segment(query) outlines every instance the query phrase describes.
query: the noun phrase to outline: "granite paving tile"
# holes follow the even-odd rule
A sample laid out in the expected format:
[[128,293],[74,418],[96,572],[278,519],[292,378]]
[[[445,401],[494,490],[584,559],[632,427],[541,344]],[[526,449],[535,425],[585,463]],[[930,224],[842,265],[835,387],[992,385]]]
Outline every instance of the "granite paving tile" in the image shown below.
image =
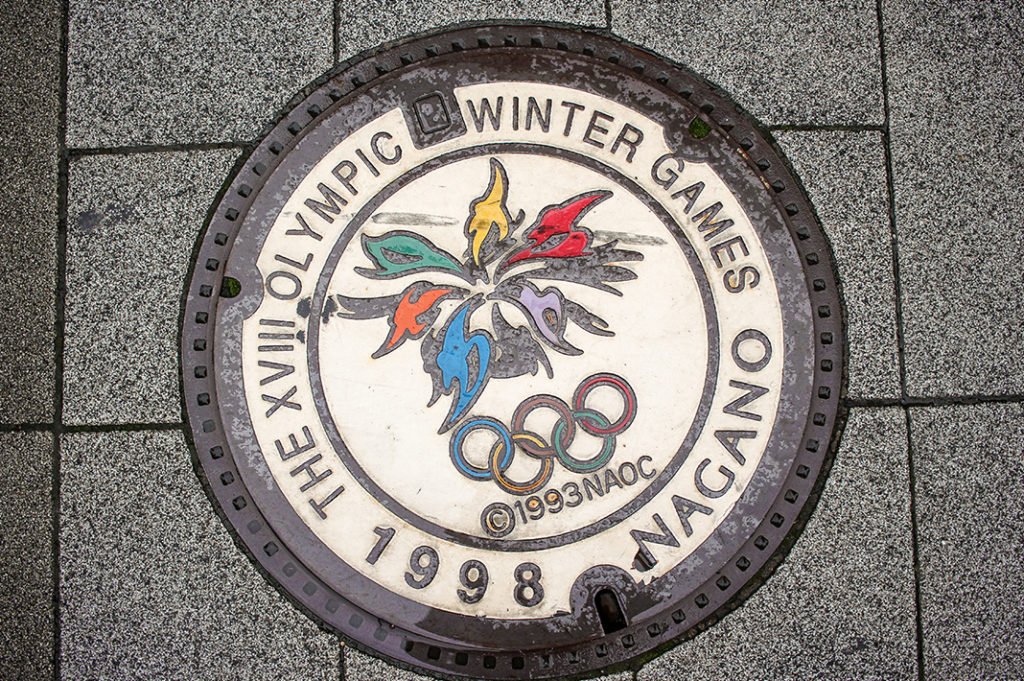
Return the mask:
[[630,0],[611,0],[613,33],[681,62],[726,90],[737,102],[766,124],[879,124],[884,118],[880,71],[876,3],[865,0],[828,0],[794,3],[748,0],[724,3],[711,0],[663,0],[641,3]]
[[1024,404],[991,404],[912,409],[910,413],[915,470],[921,585],[921,604],[926,678],[935,681],[956,681],[1024,678],[1024,574],[1020,566],[1024,546]]
[[21,681],[49,681],[52,677],[53,643],[53,578],[51,489],[53,437],[49,432],[17,432],[0,434],[0,534],[0,679],[17,679]]
[[336,638],[322,632],[271,588],[233,543],[202,490],[192,468],[183,436],[177,432],[74,433],[64,437],[61,462],[61,678],[72,679],[188,679],[192,680],[257,679],[335,680],[339,677],[340,649]]
[[57,0],[36,0],[32,2],[15,2],[4,0],[0,5],[0,94],[0,153],[34,154],[46,150],[55,156],[58,139],[59,114],[60,108],[59,91],[61,3]]
[[4,235],[0,242],[0,339],[0,367],[0,421],[7,423],[52,422],[55,380],[54,355],[56,269],[57,195],[56,187],[57,165],[55,153],[40,153],[6,154],[0,163],[0,227]]
[[780,568],[746,603],[711,628],[641,668],[638,681],[684,680],[774,680],[781,679],[888,681],[917,678],[913,563],[905,419],[902,409],[853,409],[823,494],[805,530]]
[[550,0],[455,0],[451,2],[431,2],[427,0],[401,0],[385,3],[368,0],[357,0],[342,4],[338,35],[341,60],[347,59],[359,52],[375,47],[382,42],[395,40],[411,34],[429,30],[435,30],[450,24],[468,21],[499,20],[503,19],[570,22],[587,26],[605,27],[606,21],[604,3],[600,0],[568,0],[561,2]]
[[70,0],[69,16],[68,91],[68,144],[74,147],[88,147],[186,143],[252,139],[297,91],[332,65],[333,5],[330,0],[278,0],[274,2],[198,0],[171,3],[153,0],[125,3],[112,0]]
[[1024,345],[1024,197],[1024,13],[1019,2],[920,3],[899,1],[883,3],[889,89],[895,204],[900,247],[908,392],[913,395],[1016,394],[1024,393],[1024,358],[1012,349]]
[[239,151],[220,151],[94,156],[75,159],[70,167],[64,395],[64,421],[69,424],[173,422],[179,421],[177,346],[180,299],[191,251],[209,207]]
[[53,0],[28,3],[3,2],[0,11],[0,228],[4,237],[0,241],[0,338],[4,338],[0,353],[0,423],[48,422],[53,419],[56,261],[58,144],[59,129],[60,5]]
[[895,295],[883,141],[880,132],[813,131],[809,132],[779,132],[776,137],[806,187],[836,256],[847,313],[847,338],[849,346],[848,393],[851,398],[898,398],[900,393]]

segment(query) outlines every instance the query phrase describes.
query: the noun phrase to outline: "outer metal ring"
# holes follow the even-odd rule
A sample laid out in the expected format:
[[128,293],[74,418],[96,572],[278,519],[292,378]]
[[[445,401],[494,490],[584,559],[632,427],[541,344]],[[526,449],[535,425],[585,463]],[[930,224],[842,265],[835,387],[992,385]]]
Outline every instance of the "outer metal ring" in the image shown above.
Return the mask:
[[[845,344],[842,303],[830,248],[804,192],[765,129],[748,119],[715,88],[687,70],[619,40],[563,26],[469,25],[411,39],[346,63],[307,88],[245,159],[240,161],[220,193],[193,254],[181,313],[181,392],[188,425],[186,433],[203,486],[238,543],[291,602],[333,630],[341,632],[353,646],[419,671],[463,678],[545,678],[620,669],[638,654],[648,653],[716,620],[769,575],[786,539],[802,529],[822,487],[845,420],[844,379]],[[222,377],[215,374],[215,349],[224,337],[215,325],[220,307],[233,288],[224,270],[248,211],[273,171],[308,132],[372,88],[406,69],[415,69],[453,55],[468,63],[479,55],[499,62],[518,49],[582,60],[615,71],[616,81],[649,88],[672,103],[681,118],[680,135],[685,136],[689,117],[709,129],[705,144],[720,154],[745,158],[734,170],[767,196],[771,212],[778,214],[804,282],[811,308],[797,311],[808,316],[813,327],[813,396],[802,423],[783,435],[792,445],[775,497],[767,500],[761,521],[746,541],[728,549],[712,577],[680,588],[612,635],[594,637],[581,630],[576,642],[525,649],[513,643],[524,630],[509,622],[492,631],[489,646],[467,645],[421,628],[400,615],[408,606],[392,594],[380,592],[375,601],[381,612],[367,612],[300,560],[257,504],[240,471],[247,465],[225,432],[231,416],[221,412]],[[598,625],[581,613],[568,626]],[[436,612],[430,615],[442,623],[445,614]]]

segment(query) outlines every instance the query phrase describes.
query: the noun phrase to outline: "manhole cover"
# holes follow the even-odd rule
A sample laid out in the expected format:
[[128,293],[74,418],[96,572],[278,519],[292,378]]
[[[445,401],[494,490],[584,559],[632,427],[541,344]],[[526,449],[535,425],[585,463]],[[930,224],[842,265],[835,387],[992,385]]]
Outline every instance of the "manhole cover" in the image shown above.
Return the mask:
[[648,653],[720,615],[761,578],[796,529],[835,442],[843,371],[842,315],[830,250],[797,182],[775,150],[730,103],[689,72],[619,41],[563,28],[516,25],[467,27],[402,43],[330,75],[287,112],[230,179],[198,246],[184,309],[182,340],[183,393],[198,462],[210,495],[248,553],[297,604],[360,647],[429,673],[478,678],[537,678],[591,673]]

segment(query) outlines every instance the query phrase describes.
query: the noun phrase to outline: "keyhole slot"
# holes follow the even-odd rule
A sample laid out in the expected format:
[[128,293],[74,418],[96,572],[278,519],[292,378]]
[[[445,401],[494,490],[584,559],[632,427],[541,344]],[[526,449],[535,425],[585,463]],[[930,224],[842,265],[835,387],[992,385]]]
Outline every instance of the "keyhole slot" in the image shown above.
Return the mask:
[[594,600],[596,609],[600,619],[603,630],[606,635],[623,629],[628,625],[627,621],[616,594],[613,590],[605,588],[597,592]]

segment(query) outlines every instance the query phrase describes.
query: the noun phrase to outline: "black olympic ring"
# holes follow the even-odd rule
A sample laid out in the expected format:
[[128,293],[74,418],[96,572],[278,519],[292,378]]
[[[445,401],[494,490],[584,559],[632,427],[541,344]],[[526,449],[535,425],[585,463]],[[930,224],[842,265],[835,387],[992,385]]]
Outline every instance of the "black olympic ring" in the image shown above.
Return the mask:
[[[519,404],[514,412],[511,425],[514,432],[530,432],[524,430],[526,418],[536,409],[545,407],[554,410],[560,417],[560,422],[568,424],[564,429],[560,440],[564,449],[572,443],[575,436],[575,424],[570,406],[559,398],[549,395],[536,395],[525,400]],[[538,437],[541,443],[536,444],[530,443],[519,445],[523,450],[535,457],[552,457],[556,455],[556,451],[553,445],[549,445]]]

